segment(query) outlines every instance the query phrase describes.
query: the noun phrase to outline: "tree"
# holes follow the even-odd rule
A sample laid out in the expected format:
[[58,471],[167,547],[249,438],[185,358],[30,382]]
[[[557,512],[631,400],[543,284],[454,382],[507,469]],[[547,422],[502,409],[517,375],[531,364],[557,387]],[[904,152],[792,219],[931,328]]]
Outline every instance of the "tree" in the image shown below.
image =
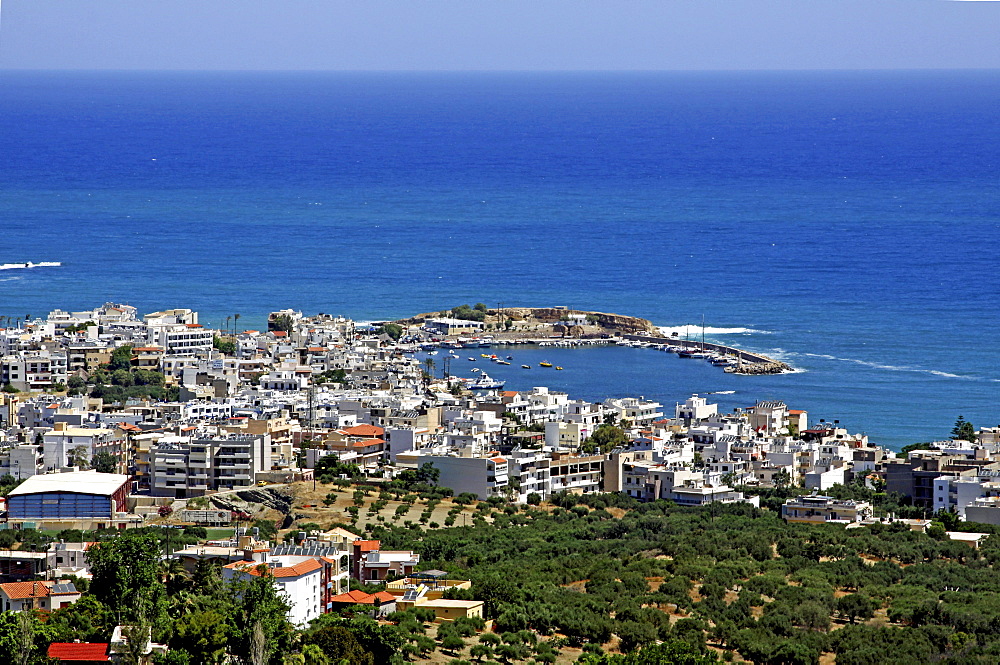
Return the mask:
[[608,451],[616,447],[626,444],[628,440],[624,430],[617,426],[605,423],[598,426],[593,433],[580,447],[589,452],[591,452],[598,447],[603,451]]
[[417,469],[417,482],[432,485],[436,485],[440,477],[440,470],[435,467],[432,462],[426,462]]
[[118,622],[114,613],[103,603],[96,599],[94,595],[89,593],[83,595],[80,600],[66,607],[53,611],[48,620],[47,625],[51,632],[53,641],[72,641],[77,638],[86,641],[99,641],[106,638]]
[[112,372],[116,370],[126,370],[131,371],[132,367],[133,345],[124,345],[117,348],[112,351],[111,358],[108,364],[108,369]]
[[372,654],[375,663],[388,663],[394,654],[398,652],[406,640],[403,632],[399,627],[391,625],[381,625],[367,616],[356,615],[350,620],[348,627],[364,649]]
[[471,647],[469,654],[471,657],[478,661],[491,657],[493,653],[493,649],[486,644],[480,643]]
[[113,454],[106,452],[99,452],[92,457],[91,462],[92,467],[99,473],[106,473],[108,474],[117,473],[118,469],[118,459]]
[[183,649],[190,654],[194,662],[206,665],[215,665],[224,661],[227,641],[225,617],[213,610],[185,613],[174,622],[173,630],[174,634],[170,641],[170,648],[175,649]]
[[109,607],[119,618],[121,623],[129,623],[144,617],[154,621],[163,610],[164,588],[159,575],[160,548],[158,539],[150,534],[124,532],[110,540],[97,543],[88,549],[86,556],[91,568],[92,578],[91,593],[101,602]]
[[88,448],[83,445],[79,445],[72,448],[69,452],[67,461],[69,466],[78,467],[82,469],[87,469],[90,465],[90,457]]
[[291,333],[294,326],[294,322],[291,316],[287,314],[277,314],[269,323],[269,328],[275,331],[282,331],[286,333]]
[[380,327],[376,332],[379,334],[386,334],[394,341],[399,340],[404,331],[403,327],[394,323],[387,323]]
[[457,655],[457,652],[465,647],[465,642],[458,634],[450,633],[445,635],[441,642],[441,648],[452,653]]
[[111,374],[111,384],[126,387],[130,387],[135,384],[132,373],[130,369],[114,369]]
[[599,655],[585,652],[577,662],[586,665],[713,665],[719,662],[718,657],[711,653],[702,653],[699,649],[685,641],[676,639],[671,639],[655,645],[648,645],[635,652],[625,655]]
[[783,468],[777,471],[772,477],[772,481],[776,490],[778,491],[779,496],[784,496],[791,484],[792,480],[791,476],[787,470]]
[[261,665],[265,663],[280,664],[281,655],[289,650],[293,629],[286,619],[290,606],[286,598],[275,586],[274,579],[265,566],[260,565],[250,579],[237,581],[232,584],[232,592],[238,599],[231,619],[232,629],[229,642],[231,654],[245,665]]
[[976,435],[974,426],[969,422],[964,419],[964,416],[960,415],[956,421],[951,433],[951,440],[963,440],[972,442],[976,442]]
[[144,665],[144,654],[151,637],[151,628],[144,617],[140,616],[128,625],[123,627],[122,634],[125,643],[117,652],[118,661],[126,665]]
[[29,610],[17,612],[9,611],[0,613],[0,654],[3,658],[2,662],[20,665],[28,665],[40,657],[39,648],[42,628],[35,613]]
[[858,593],[845,595],[837,600],[837,612],[842,616],[846,618],[853,624],[857,619],[866,620],[874,616],[875,607],[873,602],[868,596]]
[[213,336],[213,347],[218,350],[223,354],[233,356],[236,352],[236,346],[234,341],[230,339],[229,340],[225,340],[218,336]]

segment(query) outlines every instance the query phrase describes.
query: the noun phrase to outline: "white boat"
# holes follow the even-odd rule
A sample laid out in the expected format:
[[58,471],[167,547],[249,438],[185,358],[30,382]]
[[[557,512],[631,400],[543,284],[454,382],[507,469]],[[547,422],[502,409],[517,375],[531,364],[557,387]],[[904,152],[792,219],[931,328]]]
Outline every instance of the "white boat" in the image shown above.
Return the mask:
[[489,390],[502,388],[505,384],[505,381],[493,379],[484,372],[482,372],[480,376],[474,381],[468,384],[467,387],[471,390]]

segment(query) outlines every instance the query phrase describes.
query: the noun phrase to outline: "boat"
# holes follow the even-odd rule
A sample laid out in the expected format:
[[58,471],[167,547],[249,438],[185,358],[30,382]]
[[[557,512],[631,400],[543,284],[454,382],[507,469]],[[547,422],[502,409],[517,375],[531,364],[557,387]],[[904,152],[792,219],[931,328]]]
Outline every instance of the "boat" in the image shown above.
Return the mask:
[[489,358],[490,356],[486,354],[481,354],[479,355],[483,358]]
[[556,365],[555,370],[562,370],[565,369],[561,366],[557,366]]
[[472,368],[470,371],[474,373],[482,371],[478,368]]
[[503,365],[511,365],[511,363],[507,361],[503,360],[498,360],[497,363]]
[[530,365],[524,364],[521,367],[524,369],[530,369],[531,367]]
[[513,356],[511,355],[509,355],[505,357],[507,358],[505,359],[509,360],[513,360]]
[[551,367],[554,365],[550,362],[546,361],[542,361],[538,364],[542,367]]
[[466,385],[471,390],[489,390],[502,388],[505,384],[504,380],[491,379],[484,371],[478,379]]
[[477,360],[473,357],[468,357],[468,360],[472,362],[474,362]]

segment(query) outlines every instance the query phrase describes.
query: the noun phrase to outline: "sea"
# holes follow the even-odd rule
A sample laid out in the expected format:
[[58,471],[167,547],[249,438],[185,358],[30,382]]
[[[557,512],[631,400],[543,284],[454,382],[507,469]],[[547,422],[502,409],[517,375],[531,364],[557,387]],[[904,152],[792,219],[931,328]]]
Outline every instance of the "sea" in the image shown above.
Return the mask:
[[[452,372],[480,366],[518,390],[544,385],[586,399],[636,395],[662,402],[667,413],[693,393],[710,393],[722,410],[777,399],[892,448],[946,437],[960,414],[978,427],[1000,425],[1000,71],[545,73],[0,72],[0,263],[58,261],[62,266],[0,270],[0,321],[122,301],[147,312],[176,307],[195,308],[206,325],[222,327],[238,312],[241,328],[262,327],[269,311],[286,308],[379,321],[460,305],[561,306],[639,316],[684,335],[761,351],[793,365],[795,373],[748,378],[650,349],[513,349],[510,368],[453,359]],[[534,367],[542,358],[564,367],[560,372]]]

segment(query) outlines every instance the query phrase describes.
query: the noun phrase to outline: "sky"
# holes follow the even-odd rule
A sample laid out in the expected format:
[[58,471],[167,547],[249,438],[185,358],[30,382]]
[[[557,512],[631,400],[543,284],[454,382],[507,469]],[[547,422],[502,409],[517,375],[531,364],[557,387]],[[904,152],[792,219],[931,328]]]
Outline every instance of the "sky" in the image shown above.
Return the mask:
[[932,0],[69,0],[0,0],[0,69],[263,70],[643,70],[1000,68],[1000,2]]

